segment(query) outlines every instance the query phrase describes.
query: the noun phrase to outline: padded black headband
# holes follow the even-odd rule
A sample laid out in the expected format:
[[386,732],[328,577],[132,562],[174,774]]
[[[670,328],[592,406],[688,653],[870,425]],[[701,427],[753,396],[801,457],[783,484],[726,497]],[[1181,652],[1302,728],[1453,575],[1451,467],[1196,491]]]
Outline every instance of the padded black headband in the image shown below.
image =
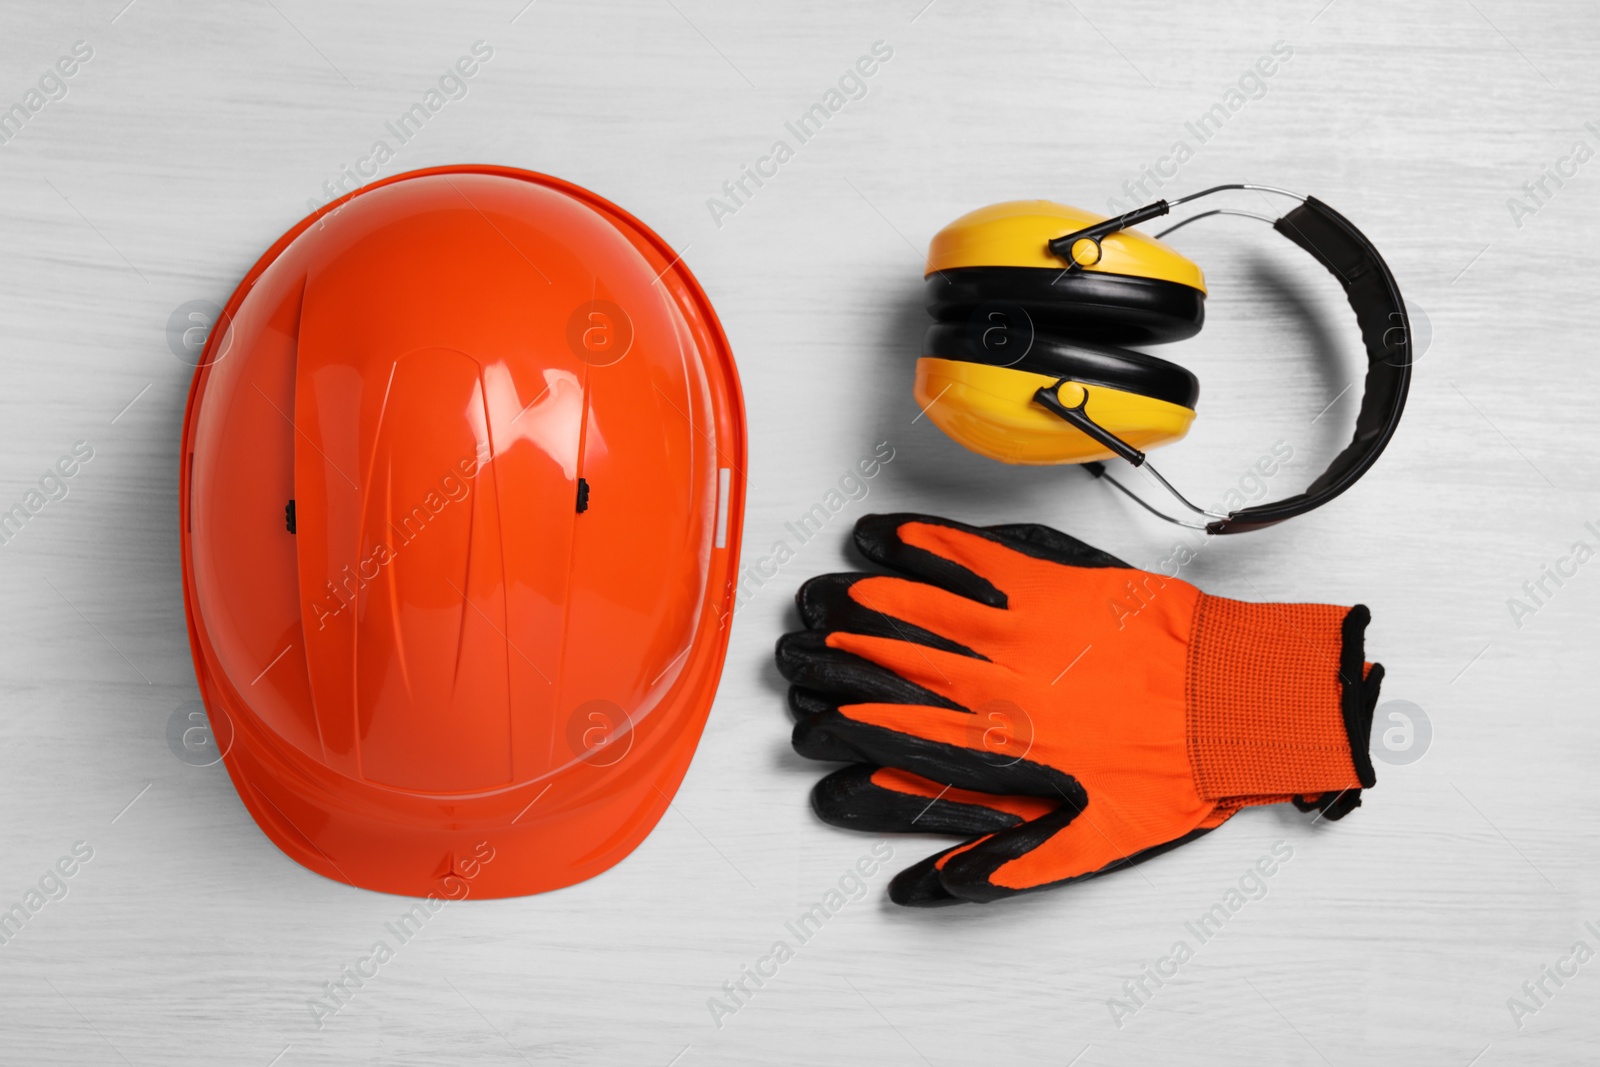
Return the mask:
[[1244,509],[1206,526],[1209,533],[1220,534],[1263,528],[1313,510],[1344,492],[1373,465],[1392,437],[1404,408],[1411,376],[1412,350],[1409,319],[1398,287],[1379,251],[1359,229],[1330,207],[1310,196],[1275,222],[1273,228],[1310,253],[1339,280],[1356,315],[1367,354],[1367,372],[1353,439],[1301,494]]

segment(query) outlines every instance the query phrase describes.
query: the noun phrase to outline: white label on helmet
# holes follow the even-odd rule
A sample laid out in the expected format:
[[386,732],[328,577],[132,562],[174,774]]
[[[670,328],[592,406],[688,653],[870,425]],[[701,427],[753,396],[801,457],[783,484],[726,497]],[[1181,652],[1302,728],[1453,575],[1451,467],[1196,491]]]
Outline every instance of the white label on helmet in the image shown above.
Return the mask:
[[727,527],[731,478],[731,468],[719,468],[717,516],[715,539],[715,547],[721,549],[726,547],[727,537]]

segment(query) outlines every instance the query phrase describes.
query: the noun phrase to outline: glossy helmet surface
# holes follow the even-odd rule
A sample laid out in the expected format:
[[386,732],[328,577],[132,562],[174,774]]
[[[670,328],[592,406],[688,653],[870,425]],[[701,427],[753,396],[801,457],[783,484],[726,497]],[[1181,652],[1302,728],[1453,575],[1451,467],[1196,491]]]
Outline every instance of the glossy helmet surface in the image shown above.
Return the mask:
[[309,216],[281,238],[245,277],[211,334],[191,388],[183,435],[181,509],[185,602],[200,688],[230,775],[250,815],[284,852],[313,871],[364,888],[411,895],[510,896],[553,889],[596,875],[630,853],[660,818],[688,767],[716,689],[731,622],[744,487],[745,421],[733,357],[709,301],[676,253],[636,219],[585,189],[509,167],[461,166],[414,172],[375,182]]

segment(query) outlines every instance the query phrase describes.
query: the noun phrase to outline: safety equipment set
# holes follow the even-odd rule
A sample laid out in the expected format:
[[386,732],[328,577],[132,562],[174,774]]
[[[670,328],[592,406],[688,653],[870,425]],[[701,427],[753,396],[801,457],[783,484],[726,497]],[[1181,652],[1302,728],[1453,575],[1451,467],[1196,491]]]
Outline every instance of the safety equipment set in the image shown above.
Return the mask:
[[[455,165],[378,180],[310,215],[278,240],[246,275],[211,332],[191,387],[183,432],[180,513],[185,601],[199,684],[225,764],[246,808],[271,841],[308,869],[359,887],[401,894],[499,897],[541,892],[590,878],[627,856],[658,822],[685,774],[711,705],[730,633],[744,495],[746,428],[735,362],[711,305],[678,254],[639,221],[591,192],[546,176],[504,167]],[[898,874],[889,894],[911,906],[983,901],[1117,870],[1194,839],[1246,806],[1284,801],[1338,819],[1375,783],[1367,746],[1383,668],[1364,659],[1365,607],[1234,602],[1130,565],[1044,525],[979,526],[903,513],[862,518],[854,543],[883,572],[821,575],[797,593],[803,629],[777,642],[801,756],[849,764],[818,783],[812,805],[826,822],[867,831],[957,834],[964,841]],[[973,451],[1013,464],[1082,464],[1161,517],[1219,534],[1267,527],[1325,504],[1368,470],[1395,432],[1410,378],[1405,304],[1377,249],[1341,215],[1311,197],[1270,223],[1339,278],[1360,324],[1369,364],[1354,440],[1302,494],[1228,514],[1197,508],[1153,471],[1145,451],[1183,437],[1194,417],[1199,385],[1183,367],[1124,346],[1184,339],[1201,329],[1206,288],[1198,266],[1132,227],[1202,195],[1257,186],[1227,185],[1108,219],[1044,200],[1001,204],[961,217],[933,238],[926,277],[932,324],[914,388],[931,421]],[[1104,471],[1113,457],[1145,470],[1188,514],[1169,518]]]

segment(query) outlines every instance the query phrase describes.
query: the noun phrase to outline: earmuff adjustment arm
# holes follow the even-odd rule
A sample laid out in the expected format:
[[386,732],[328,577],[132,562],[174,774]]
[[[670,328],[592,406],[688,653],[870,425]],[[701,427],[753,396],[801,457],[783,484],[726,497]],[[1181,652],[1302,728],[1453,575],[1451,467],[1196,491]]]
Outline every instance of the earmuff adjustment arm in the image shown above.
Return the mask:
[[[1088,390],[1082,383],[1063,377],[1051,385],[1039,388],[1033,396],[1036,402],[1142,471],[1175,498],[1187,510],[1214,522],[1226,520],[1229,516],[1204,509],[1191,502],[1147,462],[1145,453],[1094,422],[1087,414]],[[1195,529],[1208,530],[1208,525],[1173,517],[1157,509],[1109,474],[1102,463],[1096,461],[1083,465],[1097,479],[1104,479],[1148,511],[1165,521]],[[1059,396],[1059,390],[1069,384],[1076,385],[1081,391],[1080,399],[1072,406],[1064,405]]]
[[1067,378],[1062,378],[1050,386],[1040,387],[1033,396],[1036,402],[1136,467],[1144,464],[1146,458],[1144,453],[1093,421],[1087,414],[1088,391],[1080,385],[1082,396],[1076,405],[1069,407],[1061,402],[1058,394],[1060,389],[1072,381]]
[[[1121,230],[1166,214],[1170,209],[1169,201],[1163,199],[1051,240],[1046,244],[1051,253],[1067,262],[1069,270],[1099,262],[1100,248],[1102,239]],[[1084,240],[1092,241],[1096,251],[1095,259],[1087,264],[1081,264],[1073,253],[1077,243]]]

